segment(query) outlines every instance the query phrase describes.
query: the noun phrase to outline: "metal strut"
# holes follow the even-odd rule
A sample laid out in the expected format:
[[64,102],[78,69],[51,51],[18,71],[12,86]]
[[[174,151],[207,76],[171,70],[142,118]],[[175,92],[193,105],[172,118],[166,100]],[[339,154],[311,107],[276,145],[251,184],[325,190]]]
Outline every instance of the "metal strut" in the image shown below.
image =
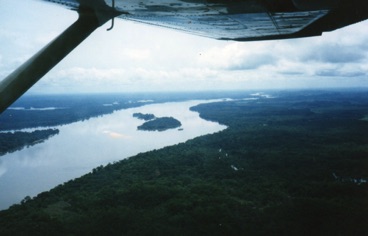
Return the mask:
[[[113,29],[114,27],[114,19],[116,18],[112,17],[111,20],[111,24],[110,28],[107,29],[107,31],[109,31]],[[115,0],[112,0],[112,8],[115,9]]]
[[[84,6],[80,6],[78,10],[79,17],[77,21],[74,23],[55,39],[4,79],[0,83],[0,114],[4,111],[14,102],[36,83],[40,79],[66,56],[92,33],[96,29],[113,17],[122,14],[104,5],[105,8],[101,8]],[[94,0],[95,3],[103,2],[103,0]]]

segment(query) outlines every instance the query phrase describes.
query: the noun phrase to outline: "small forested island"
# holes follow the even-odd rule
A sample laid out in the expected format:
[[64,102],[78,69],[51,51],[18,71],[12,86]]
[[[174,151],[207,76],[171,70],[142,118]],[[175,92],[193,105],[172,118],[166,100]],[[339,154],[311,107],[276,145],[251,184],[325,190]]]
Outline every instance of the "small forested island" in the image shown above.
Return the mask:
[[160,117],[162,118],[157,118],[153,120],[148,121],[143,124],[142,125],[137,127],[139,129],[137,130],[152,131],[164,131],[170,129],[177,128],[181,126],[181,122],[176,119],[172,117]]
[[40,143],[55,135],[59,133],[59,129],[48,129],[44,130],[36,130],[32,132],[22,132],[20,131],[16,132],[12,132],[0,133],[0,156],[3,155],[20,150],[27,146],[32,146],[36,144]]
[[259,236],[280,235],[368,235],[368,149],[368,122],[361,119],[367,116],[368,102],[368,91],[289,91],[274,94],[276,98],[250,101],[239,100],[202,104],[192,108],[204,119],[216,121],[227,126],[225,130],[214,134],[201,136],[173,146],[140,154],[103,167],[96,167],[90,173],[32,197],[26,196],[22,202],[0,212],[0,235],[61,235],[255,235]]
[[135,113],[134,112],[133,117],[144,120],[146,121],[155,119],[156,118],[155,115],[151,114]]

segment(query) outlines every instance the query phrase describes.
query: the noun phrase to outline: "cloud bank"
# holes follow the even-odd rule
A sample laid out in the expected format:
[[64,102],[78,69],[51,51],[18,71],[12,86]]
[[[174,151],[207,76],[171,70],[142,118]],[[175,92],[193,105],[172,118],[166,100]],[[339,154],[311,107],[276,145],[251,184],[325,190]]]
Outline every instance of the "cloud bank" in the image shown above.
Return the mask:
[[[195,90],[205,90],[271,88],[360,87],[368,87],[368,79],[368,22],[363,22],[317,37],[300,39],[254,42],[242,42],[220,41],[204,38],[170,30],[123,21],[117,21],[114,30],[107,34],[105,25],[95,32],[36,85],[30,91],[34,93],[103,92]],[[15,17],[16,11],[25,6],[21,5],[14,9],[14,1],[4,0],[8,14],[2,15],[2,22],[14,22],[12,27],[4,27],[0,29],[1,48],[0,53],[0,76],[4,77],[6,73],[10,72],[65,28],[76,18],[74,13],[50,4],[33,1],[27,4],[28,9],[22,9],[22,17]],[[34,12],[41,12],[33,19]],[[40,5],[44,11],[39,11]],[[42,28],[38,27],[42,21]],[[33,20],[25,22],[28,18]]]

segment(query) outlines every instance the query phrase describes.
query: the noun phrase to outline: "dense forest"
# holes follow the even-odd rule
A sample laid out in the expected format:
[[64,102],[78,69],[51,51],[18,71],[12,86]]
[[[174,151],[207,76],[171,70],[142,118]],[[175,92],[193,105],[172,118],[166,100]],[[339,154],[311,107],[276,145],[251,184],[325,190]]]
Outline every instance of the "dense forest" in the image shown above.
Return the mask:
[[144,103],[136,102],[131,102],[124,100],[122,100],[123,98],[111,96],[78,96],[74,95],[62,96],[31,96],[21,99],[15,103],[12,107],[0,115],[0,130],[17,130],[26,128],[47,127],[68,124],[74,122],[87,120],[91,118],[111,113],[117,110],[140,106]]
[[177,128],[181,126],[181,122],[176,119],[172,117],[159,117],[161,118],[156,118],[152,120],[147,121],[141,125],[137,127],[138,130],[151,131],[164,131],[170,129]]
[[201,117],[227,125],[228,129],[212,135],[207,135],[173,146],[145,153],[102,167],[97,167],[88,174],[59,186],[34,198],[27,197],[20,203],[0,212],[0,235],[332,235],[368,235],[368,126],[368,92],[348,92],[300,91],[275,93],[272,99],[260,98],[256,100],[237,100],[199,105],[191,109],[199,112]]
[[45,130],[36,130],[32,132],[23,132],[19,131],[15,132],[10,132],[0,133],[0,156],[5,154],[8,153],[14,152],[22,149],[22,148],[32,146],[42,142],[55,135],[59,133],[59,129],[47,129]]
[[81,121],[108,114],[118,110],[141,106],[150,103],[161,103],[171,101],[182,101],[190,99],[208,99],[221,98],[230,96],[234,98],[244,97],[244,92],[241,91],[237,92],[224,92],[168,93],[154,93],[100,94],[64,95],[33,95],[23,96],[18,100],[8,109],[0,115],[0,131],[13,130],[28,128],[47,127],[68,124],[74,122]]
[[134,112],[133,117],[135,117],[139,119],[146,120],[144,121],[152,120],[156,118],[155,115],[151,114],[135,113]]

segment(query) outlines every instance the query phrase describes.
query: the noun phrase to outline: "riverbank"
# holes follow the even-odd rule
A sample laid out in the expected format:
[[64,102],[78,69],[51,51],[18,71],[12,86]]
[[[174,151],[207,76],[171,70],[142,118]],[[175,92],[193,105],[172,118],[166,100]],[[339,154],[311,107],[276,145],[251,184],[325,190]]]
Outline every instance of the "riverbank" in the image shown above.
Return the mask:
[[367,235],[368,208],[367,204],[368,184],[339,180],[346,179],[367,178],[368,152],[367,122],[360,119],[366,116],[368,106],[367,93],[308,92],[279,93],[277,98],[254,100],[237,100],[200,105],[191,109],[199,112],[203,118],[225,124],[229,127],[222,132],[203,136],[164,149],[149,151],[104,167],[96,167],[89,174],[59,186],[32,199],[28,198],[21,204],[0,212],[0,228],[2,235],[28,234],[77,235],[178,235],[242,235],[246,232],[250,235]]
[[[211,102],[210,100],[178,102],[147,105],[115,112],[111,114],[57,127],[59,134],[44,142],[28,148],[0,157],[0,188],[2,192],[0,196],[0,209],[4,209],[14,203],[18,203],[26,196],[32,197],[65,182],[90,172],[93,168],[113,163],[140,153],[180,143],[199,136],[224,130],[225,126],[212,122],[206,121],[200,118],[197,112],[190,111],[190,107],[202,103]],[[136,130],[145,121],[132,117],[136,112],[151,113],[159,117],[174,116],[180,119],[184,130],[180,131],[176,129],[162,132],[151,132]]]

